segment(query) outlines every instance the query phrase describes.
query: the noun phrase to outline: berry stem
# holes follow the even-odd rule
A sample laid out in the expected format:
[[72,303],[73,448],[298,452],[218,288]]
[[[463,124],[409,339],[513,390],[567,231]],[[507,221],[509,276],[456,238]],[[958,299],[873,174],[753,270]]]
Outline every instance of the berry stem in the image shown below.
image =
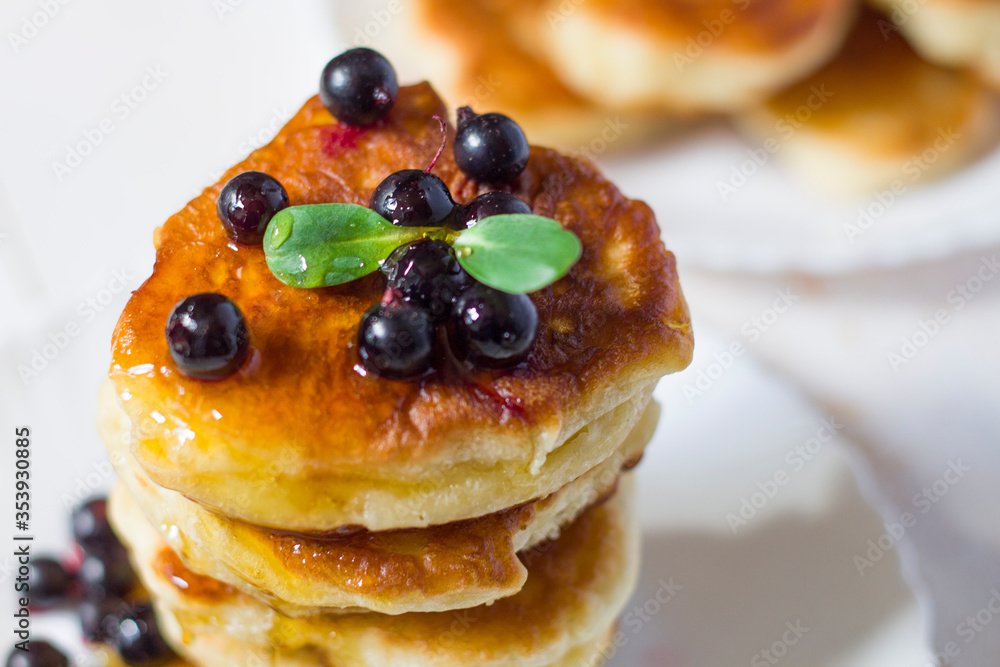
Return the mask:
[[445,148],[447,140],[447,127],[445,121],[439,116],[436,115],[432,117],[438,121],[443,135],[441,143],[437,152],[424,172],[426,174],[430,174],[432,170],[437,163]]
[[460,127],[478,116],[470,106],[464,106],[457,109],[456,114],[456,126]]
[[389,285],[384,292],[381,298],[380,302],[384,305],[389,305],[393,303],[400,295],[396,289]]

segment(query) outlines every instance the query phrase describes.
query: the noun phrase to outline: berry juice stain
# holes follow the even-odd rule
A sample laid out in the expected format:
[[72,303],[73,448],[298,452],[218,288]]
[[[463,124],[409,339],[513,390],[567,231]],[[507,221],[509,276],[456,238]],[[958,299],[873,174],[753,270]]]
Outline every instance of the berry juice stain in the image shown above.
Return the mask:
[[343,124],[336,124],[323,129],[323,140],[322,149],[324,153],[329,156],[335,156],[348,149],[354,149],[357,145],[358,139],[366,133],[368,128],[354,126]]

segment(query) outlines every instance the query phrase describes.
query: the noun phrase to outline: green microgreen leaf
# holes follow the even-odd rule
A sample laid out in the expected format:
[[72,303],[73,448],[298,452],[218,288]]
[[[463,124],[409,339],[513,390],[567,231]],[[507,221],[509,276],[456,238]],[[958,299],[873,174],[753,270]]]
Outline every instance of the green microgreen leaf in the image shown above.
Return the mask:
[[580,258],[583,249],[579,240],[572,232],[564,229],[557,221],[539,216],[523,214],[504,214],[485,218],[471,228],[460,233],[454,243],[459,262],[473,278],[496,289],[516,294],[533,292],[543,288],[563,277]]
[[268,266],[277,279],[293,287],[308,288],[330,286],[352,281],[378,269],[380,263],[397,247],[423,237],[446,238],[448,231],[442,228],[407,227],[394,225],[370,209],[363,206],[339,203],[288,207],[277,213],[270,222],[264,237],[264,249]]

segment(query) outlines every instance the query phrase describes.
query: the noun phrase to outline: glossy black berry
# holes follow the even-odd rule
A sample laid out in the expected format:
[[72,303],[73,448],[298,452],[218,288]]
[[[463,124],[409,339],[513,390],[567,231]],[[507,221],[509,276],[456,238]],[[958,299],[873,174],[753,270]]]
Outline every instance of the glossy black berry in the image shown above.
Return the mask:
[[429,370],[432,362],[435,333],[433,320],[424,309],[397,299],[389,304],[379,303],[372,307],[365,315],[360,326],[358,342],[360,357],[366,369],[385,378],[402,380],[416,378]]
[[230,376],[238,369],[245,359],[249,350],[249,335],[243,315],[237,306],[229,299],[222,295],[213,293],[202,293],[186,298],[174,307],[167,322],[166,334],[171,355],[179,370],[184,374],[197,379],[216,380]]
[[28,565],[27,583],[30,602],[35,606],[45,607],[52,606],[64,601],[68,598],[74,578],[68,573],[59,561],[51,558],[32,558]]
[[289,197],[283,186],[274,178],[262,172],[248,171],[237,175],[228,181],[221,191],[217,201],[217,213],[230,238],[237,243],[244,245],[261,245],[269,222],[276,213],[289,205]]
[[111,598],[122,598],[136,586],[137,579],[129,561],[127,551],[120,545],[116,548],[109,548],[99,555],[89,555],[84,558],[78,573],[78,577],[84,588],[88,597],[92,599]]
[[375,190],[370,200],[370,208],[394,224],[404,226],[439,226],[445,223],[451,215],[456,205],[445,183],[436,176],[417,169],[408,169],[395,172],[380,183]]
[[89,597],[80,602],[78,612],[84,637],[90,642],[105,642],[109,640],[113,640],[117,633],[120,620],[120,615],[128,613],[128,604],[119,599],[111,597],[89,598]]
[[476,114],[468,107],[462,107],[458,113],[458,126],[454,144],[454,154],[456,163],[460,169],[474,180],[487,183],[500,184],[510,183],[518,177],[526,166],[529,158],[529,144],[520,126],[507,116],[497,113]]
[[160,633],[157,620],[151,606],[142,604],[121,617],[115,639],[115,645],[122,660],[128,665],[139,667],[149,667],[162,664],[173,657],[172,651]]
[[25,651],[15,648],[11,651],[6,662],[6,667],[68,667],[69,662],[67,657],[50,643],[40,640],[31,640],[28,646],[29,650]]
[[119,545],[118,540],[108,523],[106,499],[102,497],[97,497],[89,500],[75,510],[72,516],[72,530],[75,540],[87,553],[98,553],[109,545]]
[[394,251],[380,268],[389,280],[388,285],[403,301],[417,306],[429,314],[433,322],[440,323],[448,318],[455,301],[472,280],[459,264],[451,247],[442,241],[425,239],[402,246]]
[[536,307],[527,295],[514,295],[499,291],[476,282],[460,296],[453,307],[452,345],[458,356],[475,364],[497,368],[507,367],[516,364],[526,356],[536,337],[538,326],[538,316]]
[[398,94],[398,84],[395,71],[387,59],[376,51],[365,48],[355,48],[344,52],[330,61],[323,70],[320,82],[320,99],[334,117],[346,124],[357,126],[369,126],[382,118],[392,109]]
[[467,229],[472,227],[481,220],[490,216],[506,214],[532,214],[532,209],[528,204],[516,196],[505,192],[495,191],[480,195],[464,206],[457,212],[453,219],[453,228],[460,230]]

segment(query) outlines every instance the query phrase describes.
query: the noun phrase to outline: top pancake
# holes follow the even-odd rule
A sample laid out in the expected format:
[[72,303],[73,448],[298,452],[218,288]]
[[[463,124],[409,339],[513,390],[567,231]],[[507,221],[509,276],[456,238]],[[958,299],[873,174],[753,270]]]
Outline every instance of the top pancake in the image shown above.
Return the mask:
[[[437,512],[438,492],[468,484],[470,489],[518,487],[513,505],[541,495],[530,481],[556,459],[560,468],[547,484],[562,485],[597,462],[562,444],[601,416],[604,428],[578,434],[605,457],[621,442],[648,402],[648,385],[689,363],[693,345],[687,308],[678,285],[673,255],[664,249],[653,214],[645,204],[628,200],[588,163],[534,147],[527,169],[511,189],[539,214],[554,217],[581,238],[584,256],[565,279],[531,296],[540,311],[539,337],[527,360],[513,370],[461,376],[452,368],[415,383],[390,381],[361,372],[354,346],[362,314],[380,298],[384,280],[377,275],[337,287],[303,291],[282,284],[267,269],[262,249],[232,246],[215,214],[215,202],[222,185],[235,174],[249,170],[265,171],[283,183],[293,205],[327,202],[367,203],[376,184],[395,170],[427,166],[442,136],[434,116],[448,113],[428,84],[402,89],[393,112],[376,127],[360,130],[338,125],[316,98],[309,101],[269,144],[232,169],[163,225],[156,235],[157,255],[153,275],[132,295],[115,331],[110,375],[133,425],[133,452],[152,480],[233,517],[276,528],[326,531],[353,524],[377,530],[443,523],[488,513],[491,500],[474,497]],[[177,371],[169,356],[163,329],[172,306],[187,296],[209,290],[231,297],[246,315],[253,351],[247,364],[238,374],[216,383],[192,380]],[[435,170],[461,203],[486,190],[466,178],[454,165],[450,144]],[[408,502],[377,507],[354,501],[367,488],[399,493]]]

